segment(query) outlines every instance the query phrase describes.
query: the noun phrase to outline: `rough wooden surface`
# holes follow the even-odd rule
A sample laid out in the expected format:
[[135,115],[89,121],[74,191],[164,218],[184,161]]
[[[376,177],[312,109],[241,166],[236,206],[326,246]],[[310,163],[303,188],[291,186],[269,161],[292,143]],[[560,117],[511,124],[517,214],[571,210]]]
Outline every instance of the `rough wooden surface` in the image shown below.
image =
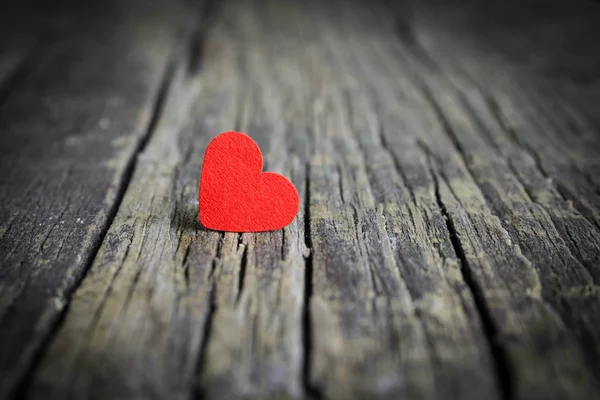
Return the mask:
[[137,14],[131,15],[121,10],[107,10],[93,18],[76,19],[75,28],[78,34],[58,32],[53,41],[42,35],[32,42],[46,42],[36,53],[30,55],[4,87],[0,112],[0,168],[2,175],[0,183],[1,223],[0,255],[2,266],[0,286],[1,349],[0,354],[0,397],[5,397],[16,388],[40,350],[45,345],[68,304],[70,294],[79,283],[105,234],[106,226],[114,213],[127,183],[136,151],[143,143],[152,124],[152,117],[167,71],[167,65],[177,34],[186,20],[171,15],[177,8],[169,8],[162,13],[154,6],[143,8],[138,6]]
[[[229,0],[218,4],[186,2],[110,2],[93,17],[74,7],[60,16],[73,24],[42,25],[6,45],[0,61],[0,398],[203,399],[591,399],[600,397],[600,116],[591,103],[600,101],[599,4],[544,3],[543,12],[534,13],[521,2],[486,8],[475,2],[297,2]],[[206,231],[197,220],[198,179],[206,144],[217,134],[230,128],[247,132],[261,145],[266,169],[290,176],[303,200],[297,220],[282,230],[254,235]]]

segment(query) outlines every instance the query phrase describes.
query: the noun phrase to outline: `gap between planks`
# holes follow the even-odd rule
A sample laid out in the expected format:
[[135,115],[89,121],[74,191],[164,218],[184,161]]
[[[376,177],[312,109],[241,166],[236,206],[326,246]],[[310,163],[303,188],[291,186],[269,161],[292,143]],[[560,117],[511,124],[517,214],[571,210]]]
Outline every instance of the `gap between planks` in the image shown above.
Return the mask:
[[66,306],[61,312],[52,326],[47,336],[42,342],[40,349],[34,357],[30,368],[23,376],[20,383],[18,383],[15,392],[15,397],[19,398],[23,397],[27,390],[29,382],[35,373],[40,360],[44,357],[45,352],[62,323],[69,310],[69,304],[71,296],[77,289],[85,278],[98,252],[115,217],[126,192],[134,172],[138,156],[142,153],[147,143],[150,139],[163,108],[165,99],[172,81],[174,74],[176,63],[174,59],[170,59],[162,78],[153,107],[150,121],[144,135],[139,140],[135,150],[130,157],[119,183],[114,202],[111,206],[108,213],[106,221],[98,238],[91,249],[87,258],[83,263],[84,267],[81,273],[72,286],[65,291]]
[[[34,355],[30,366],[16,384],[14,391],[14,398],[22,398],[27,392],[29,383],[36,372],[40,361],[44,356],[69,311],[69,305],[71,297],[85,278],[97,255],[116,216],[133,176],[139,156],[143,153],[154,133],[155,129],[163,114],[166,101],[178,67],[183,60],[188,60],[188,71],[191,76],[199,73],[202,65],[202,51],[205,28],[210,16],[203,14],[214,11],[214,0],[205,0],[197,21],[195,32],[202,34],[187,39],[189,43],[187,50],[189,52],[185,55],[179,46],[175,46],[168,58],[156,92],[148,123],[134,150],[130,155],[118,184],[114,201],[108,211],[106,222],[83,263],[84,267],[72,286],[65,291],[66,304],[51,326],[47,335],[42,341],[39,349]],[[6,83],[0,87],[0,106],[9,94],[18,87],[18,83],[26,76],[36,59],[36,51],[30,51],[23,59],[10,75]],[[40,47],[39,43],[34,49]]]

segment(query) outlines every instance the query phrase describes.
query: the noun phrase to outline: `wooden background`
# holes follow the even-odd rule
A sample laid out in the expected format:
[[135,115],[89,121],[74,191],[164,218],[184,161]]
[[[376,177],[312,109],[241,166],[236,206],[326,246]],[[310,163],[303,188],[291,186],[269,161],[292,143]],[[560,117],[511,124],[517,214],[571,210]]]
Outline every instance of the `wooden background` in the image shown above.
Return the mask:
[[[278,1],[227,0],[217,2],[116,0],[96,3],[15,3],[0,12],[0,399],[513,399],[600,399],[600,3],[585,1],[434,2]],[[203,229],[197,219],[198,180],[205,146],[220,132],[234,129],[249,133],[262,148],[267,169],[289,176],[301,194],[302,207],[295,221],[283,230],[257,234],[220,233]]]

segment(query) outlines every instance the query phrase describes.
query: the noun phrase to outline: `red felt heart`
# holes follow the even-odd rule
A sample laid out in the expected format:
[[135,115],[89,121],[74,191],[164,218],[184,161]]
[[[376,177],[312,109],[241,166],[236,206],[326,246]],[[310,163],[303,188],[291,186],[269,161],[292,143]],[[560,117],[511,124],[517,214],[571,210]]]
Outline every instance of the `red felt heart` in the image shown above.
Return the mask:
[[280,174],[262,171],[263,161],[261,152],[257,144],[248,136],[239,132],[224,132],[213,139],[206,148],[200,181],[199,204],[199,219],[206,228],[220,231],[243,232],[267,231],[280,229],[292,222],[298,212],[299,204],[298,192],[290,181]]

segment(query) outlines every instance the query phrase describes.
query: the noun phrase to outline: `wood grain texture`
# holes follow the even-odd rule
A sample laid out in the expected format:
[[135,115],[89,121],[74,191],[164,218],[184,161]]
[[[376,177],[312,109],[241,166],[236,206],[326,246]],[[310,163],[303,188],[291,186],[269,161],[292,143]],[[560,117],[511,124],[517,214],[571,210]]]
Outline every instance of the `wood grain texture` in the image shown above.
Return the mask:
[[[523,51],[524,44],[529,44],[532,53],[543,54],[559,40],[558,36],[577,38],[583,46],[592,39],[583,32],[592,33],[584,28],[580,31],[574,28],[575,21],[586,26],[584,21],[600,21],[600,9],[586,6],[571,9],[564,4],[557,3],[547,11],[553,17],[547,27],[538,23],[519,24],[511,32],[512,40],[507,42],[507,28],[495,27],[485,41],[479,40],[476,35],[468,36],[475,45],[460,59],[442,56],[440,44],[446,45],[446,51],[459,48],[441,36],[437,46],[422,36],[421,51],[428,51],[429,70],[436,71],[438,76],[428,80],[448,83],[456,89],[439,108],[456,145],[494,212],[502,219],[504,228],[519,242],[524,253],[540,275],[543,297],[562,318],[570,334],[577,340],[597,385],[598,379],[598,347],[594,343],[599,333],[592,325],[598,320],[597,308],[598,254],[597,193],[598,187],[594,172],[598,167],[599,134],[594,121],[595,115],[581,107],[580,100],[570,96],[565,87],[585,87],[586,96],[598,96],[598,91],[588,90],[597,84],[593,79],[582,82],[575,78],[594,62],[588,53],[573,48],[569,57],[561,61],[561,73],[544,74],[530,70],[531,64],[515,63],[514,52]],[[537,65],[538,69],[552,69],[553,65]],[[481,19],[490,18],[489,11],[481,14]],[[493,59],[495,65],[490,65],[486,59]],[[439,86],[434,86],[433,93],[440,91]],[[513,21],[521,16],[510,16]],[[593,49],[597,42],[588,44]]]
[[[514,133],[515,144],[519,145],[533,157],[541,173],[553,180],[555,188],[565,200],[570,200],[578,211],[598,226],[598,161],[597,152],[600,147],[599,122],[597,112],[590,105],[597,102],[599,85],[594,72],[598,59],[591,54],[597,54],[598,46],[595,29],[600,18],[600,10],[597,5],[588,2],[572,7],[566,2],[551,1],[540,10],[536,1],[525,2],[532,7],[523,7],[518,14],[510,11],[519,8],[512,0],[502,7],[484,7],[474,4],[454,14],[452,18],[440,20],[444,7],[441,2],[429,1],[427,7],[415,7],[421,11],[413,14],[413,20],[408,25],[412,38],[411,45],[436,69],[452,74],[455,82],[462,84],[466,79],[478,87],[485,85],[483,95],[507,120]],[[546,132],[542,135],[528,134],[531,130]]]
[[[225,18],[232,16],[233,6],[225,7],[206,40],[206,52],[212,55],[197,76],[185,73],[186,60],[182,60],[161,119],[149,144],[140,157],[130,185],[89,273],[75,294],[68,314],[35,378],[30,396],[43,398],[52,392],[57,398],[71,393],[83,397],[92,394],[101,398],[130,398],[134,397],[187,398],[193,395],[197,375],[197,391],[211,398],[287,396],[296,398],[302,395],[302,321],[304,261],[305,251],[302,218],[283,231],[255,235],[211,232],[200,226],[197,220],[197,189],[199,172],[206,144],[223,129],[244,129],[261,144],[269,170],[284,172],[283,146],[286,142],[271,136],[276,132],[282,136],[284,130],[272,125],[273,117],[266,114],[268,96],[244,96],[260,87],[244,81],[241,71],[256,71],[257,54],[242,51],[241,34],[232,29]],[[293,178],[298,187],[303,183],[304,168],[296,166]]]
[[[598,81],[590,73],[598,58],[585,52],[597,44],[577,33],[595,34],[595,9],[551,2],[539,18],[512,1],[503,9],[484,9],[473,2],[298,2],[229,0],[215,7],[161,9],[141,15],[125,13],[119,29],[50,46],[39,56],[43,63],[28,75],[2,107],[1,164],[16,167],[0,180],[2,205],[0,331],[11,340],[0,342],[0,372],[15,358],[19,367],[0,378],[0,398],[8,398],[17,383],[24,381],[17,394],[27,398],[170,399],[590,399],[600,397],[600,263],[599,141],[597,116],[580,97],[600,100]],[[303,199],[296,221],[280,231],[252,234],[209,232],[198,223],[198,180],[207,143],[225,130],[240,130],[252,136],[263,150],[265,169],[289,176]],[[582,40],[569,61],[550,58],[563,36],[568,43]],[[110,45],[92,50],[82,45],[97,36],[110,38]],[[58,212],[59,218],[38,235],[36,226]],[[34,199],[36,215],[19,206],[26,199]],[[112,68],[117,54],[131,61]],[[27,104],[42,112],[30,119]],[[508,18],[506,23],[495,22],[495,12]],[[115,92],[125,99],[111,106]]]
[[[25,74],[19,78],[1,107],[0,166],[2,173],[0,182],[1,224],[0,255],[2,265],[0,288],[0,398],[6,398],[23,378],[40,347],[44,345],[68,303],[70,295],[93,257],[121,194],[134,154],[146,136],[177,32],[185,26],[185,19],[173,4],[162,15],[156,5],[143,8],[138,8],[134,18],[121,10],[112,16],[111,25],[91,25],[70,37],[60,36],[36,50]],[[96,20],[109,19],[110,8]],[[155,18],[161,14],[161,23]]]
[[[196,131],[188,122],[194,95],[199,89],[193,80],[183,83],[184,70],[179,67],[167,95],[170,99],[165,106],[162,120],[156,127],[152,142],[140,155],[131,183],[100,249],[85,279],[73,296],[68,314],[37,374],[31,392],[31,397],[60,396],[72,392],[76,397],[129,398],[138,396],[163,397],[166,391],[177,398],[189,387],[189,379],[195,368],[195,353],[201,344],[204,320],[208,311],[209,292],[203,283],[207,279],[217,247],[218,234],[207,235],[198,251],[190,249],[190,243],[196,235],[194,204],[185,196],[194,192],[180,163],[187,151],[179,152],[176,141],[170,141],[173,132],[184,131],[191,135]],[[166,378],[157,381],[153,372]],[[150,321],[154,329],[144,329]]]

